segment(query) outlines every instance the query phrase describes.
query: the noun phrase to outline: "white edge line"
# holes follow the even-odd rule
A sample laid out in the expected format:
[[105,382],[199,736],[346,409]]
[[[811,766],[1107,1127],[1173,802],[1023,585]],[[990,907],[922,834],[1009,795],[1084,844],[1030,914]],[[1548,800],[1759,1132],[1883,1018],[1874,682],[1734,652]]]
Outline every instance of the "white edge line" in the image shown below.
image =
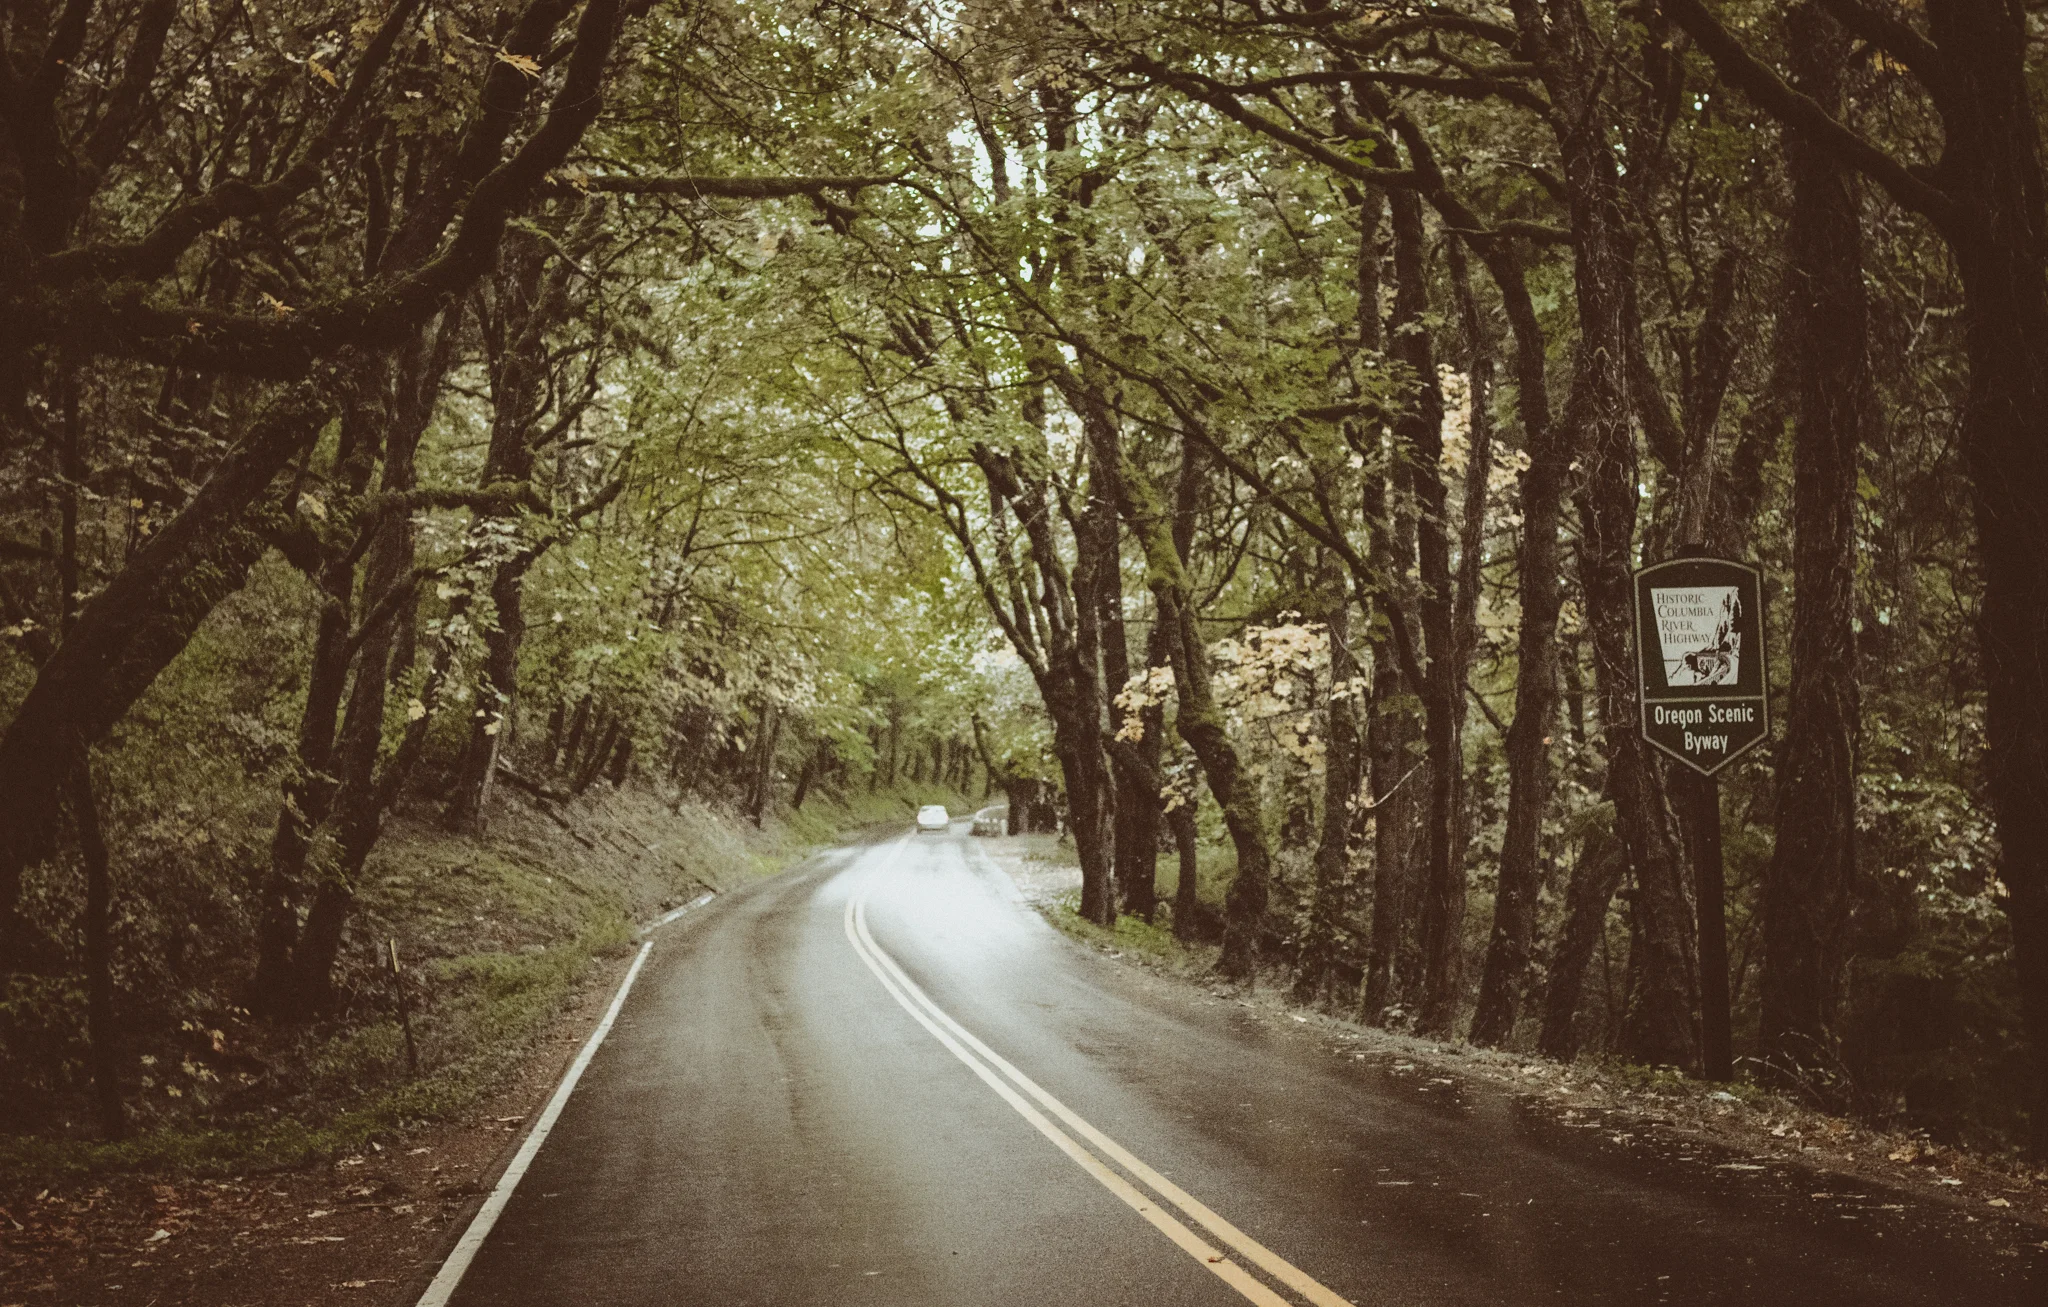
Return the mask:
[[639,928],[635,934],[643,935],[671,923],[691,911],[707,903],[716,895],[717,891],[712,890],[687,903],[668,912]]
[[420,1299],[417,1307],[446,1307],[472,1261],[506,1207],[516,1187],[549,1134],[577,1084],[612,1027],[651,949],[651,942],[642,945],[605,1014],[577,1056],[507,1168]]

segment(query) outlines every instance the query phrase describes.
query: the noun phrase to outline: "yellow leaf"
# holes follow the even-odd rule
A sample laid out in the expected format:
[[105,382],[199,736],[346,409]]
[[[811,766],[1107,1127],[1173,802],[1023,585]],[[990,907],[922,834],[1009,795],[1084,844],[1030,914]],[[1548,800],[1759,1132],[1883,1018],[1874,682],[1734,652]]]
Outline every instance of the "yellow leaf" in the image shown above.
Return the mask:
[[269,308],[276,317],[283,318],[296,311],[291,307],[266,291],[259,296],[265,306]]
[[306,62],[308,70],[331,86],[338,89],[339,83],[334,73],[322,65],[315,59],[309,57]]
[[496,53],[496,59],[512,67],[517,71],[531,78],[538,78],[541,72],[541,68],[537,60],[527,55],[515,54],[500,48]]
[[427,708],[421,700],[414,698],[408,703],[407,714],[408,721],[419,721],[427,715]]

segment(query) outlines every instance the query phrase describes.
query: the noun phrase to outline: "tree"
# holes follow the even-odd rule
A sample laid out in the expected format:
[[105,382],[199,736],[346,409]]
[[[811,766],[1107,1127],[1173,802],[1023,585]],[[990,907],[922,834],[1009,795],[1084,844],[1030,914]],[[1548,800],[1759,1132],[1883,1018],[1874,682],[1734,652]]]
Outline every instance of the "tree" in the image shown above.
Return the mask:
[[[1799,374],[1799,410],[1794,426],[1794,593],[1791,696],[1779,756],[1778,836],[1765,884],[1762,1016],[1765,1057],[1795,1081],[1809,1068],[1833,1068],[1833,1036],[1856,866],[1855,758],[1857,715],[1854,579],[1858,462],[1871,425],[1872,382],[1865,326],[1867,314],[1858,206],[1851,172],[1796,130],[1785,141],[1793,204],[1789,234],[1789,346]],[[1806,3],[1788,14],[1788,41],[1800,90],[1830,114],[1840,114],[1851,39],[1823,7]]]
[[[1673,21],[1693,36],[1722,77],[1843,164],[1856,169],[1932,225],[1952,252],[1963,287],[1970,389],[1963,427],[1985,583],[1980,632],[1987,695],[1988,779],[1997,817],[2021,992],[2038,1064],[2048,1040],[2048,830],[2041,829],[2048,772],[2048,551],[2044,551],[2043,494],[2048,488],[2038,428],[2048,387],[2048,229],[2037,127],[2025,72],[2025,19],[2021,10],[1994,0],[1948,0],[1929,7],[1927,34],[1896,17],[1847,2],[1827,5],[1830,14],[1914,76],[1944,128],[1940,159],[1932,170],[1915,170],[1852,129],[1757,60],[1698,0],[1662,0]],[[2035,1151],[2048,1149],[2048,1071],[2036,1065],[2034,1093]]]

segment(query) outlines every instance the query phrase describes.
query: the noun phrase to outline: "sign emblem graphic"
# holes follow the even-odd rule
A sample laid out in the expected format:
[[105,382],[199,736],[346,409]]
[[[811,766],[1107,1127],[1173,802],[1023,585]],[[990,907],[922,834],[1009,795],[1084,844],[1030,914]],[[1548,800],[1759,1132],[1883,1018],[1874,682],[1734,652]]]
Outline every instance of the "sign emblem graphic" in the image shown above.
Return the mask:
[[1685,587],[1652,587],[1651,594],[1666,683],[1670,685],[1734,685],[1739,678],[1741,633],[1734,628],[1742,608],[1738,586]]

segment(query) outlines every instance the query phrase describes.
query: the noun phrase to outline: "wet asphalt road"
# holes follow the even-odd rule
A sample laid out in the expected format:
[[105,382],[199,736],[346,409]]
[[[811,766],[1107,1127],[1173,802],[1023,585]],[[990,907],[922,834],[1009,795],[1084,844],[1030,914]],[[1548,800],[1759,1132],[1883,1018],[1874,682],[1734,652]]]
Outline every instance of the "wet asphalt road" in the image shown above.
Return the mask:
[[[1955,1209],[1869,1189],[1815,1200],[1810,1177],[1718,1168],[1728,1157],[1611,1138],[1558,1120],[1556,1110],[1488,1088],[1437,1084],[1346,1053],[1329,1034],[1288,1028],[1206,992],[1136,975],[1065,940],[1027,908],[956,830],[840,851],[719,901],[663,932],[620,1018],[453,1299],[461,1307],[678,1304],[945,1307],[986,1304],[1469,1304],[2029,1304],[2048,1302],[2048,1257],[2026,1245],[2013,1256]],[[1185,1191],[1210,1220],[1161,1199],[1161,1186]],[[1150,1187],[1126,1161],[1164,1176]]]

